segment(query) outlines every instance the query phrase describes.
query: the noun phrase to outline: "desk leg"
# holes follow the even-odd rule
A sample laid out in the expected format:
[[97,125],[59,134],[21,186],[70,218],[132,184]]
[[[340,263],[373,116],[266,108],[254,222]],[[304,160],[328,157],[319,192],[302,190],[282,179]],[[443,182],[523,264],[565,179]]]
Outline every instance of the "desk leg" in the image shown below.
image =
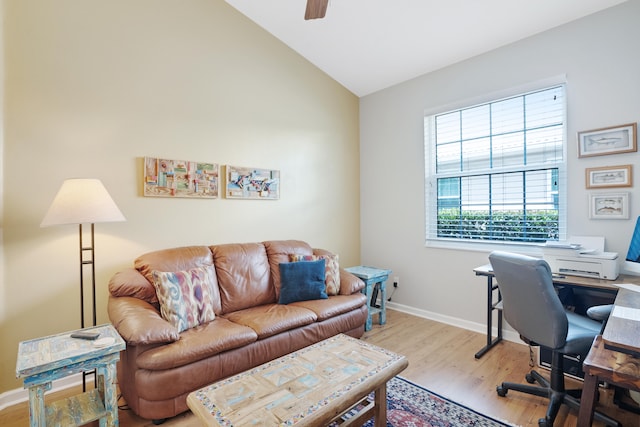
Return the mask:
[[44,398],[45,392],[51,389],[51,382],[35,386],[29,388],[29,407],[30,427],[46,427],[46,414]]
[[[487,276],[487,332],[486,345],[475,354],[475,358],[478,359],[482,357],[485,353],[495,345],[502,340],[502,311],[498,309],[497,322],[497,327],[498,331],[497,336],[494,340],[492,334],[493,312],[495,308],[493,300],[493,294],[494,288],[492,276]],[[501,300],[500,296],[498,296],[498,302]]]
[[578,421],[577,426],[580,427],[588,427],[592,425],[595,403],[597,395],[597,376],[591,375],[585,372],[582,395],[581,395]]

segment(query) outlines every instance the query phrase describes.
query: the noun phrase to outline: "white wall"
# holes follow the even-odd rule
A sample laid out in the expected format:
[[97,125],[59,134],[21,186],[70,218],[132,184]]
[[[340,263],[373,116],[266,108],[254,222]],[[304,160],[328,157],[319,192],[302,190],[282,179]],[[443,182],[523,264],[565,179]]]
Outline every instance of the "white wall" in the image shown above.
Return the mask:
[[[624,4],[362,98],[360,102],[361,150],[361,257],[363,263],[392,269],[400,279],[400,286],[393,296],[392,301],[420,314],[479,330],[485,326],[485,279],[473,275],[472,268],[487,263],[487,251],[440,249],[425,246],[423,118],[424,112],[506,90],[566,74],[568,107],[568,235],[606,235],[607,250],[619,252],[624,258],[636,219],[640,212],[640,153],[623,154],[577,159],[576,132],[640,121],[640,57],[637,53],[637,44],[640,39],[640,0],[630,0]],[[630,220],[589,220],[588,215],[588,193],[585,189],[585,167],[633,164],[635,169],[634,185],[631,189]]]
[[[63,180],[72,177],[100,177],[128,221],[121,223],[96,224],[96,255],[98,294],[98,323],[106,322],[107,281],[118,270],[132,265],[135,257],[147,251],[176,246],[298,238],[339,254],[342,266],[359,263],[359,157],[358,98],[221,0],[55,0],[4,0],[5,83],[3,197],[4,265],[0,293],[0,392],[21,387],[14,376],[18,341],[79,328],[78,263],[77,226],[40,228],[40,223]],[[142,158],[146,156],[275,169],[281,170],[281,200],[273,201],[168,199],[142,197]]]

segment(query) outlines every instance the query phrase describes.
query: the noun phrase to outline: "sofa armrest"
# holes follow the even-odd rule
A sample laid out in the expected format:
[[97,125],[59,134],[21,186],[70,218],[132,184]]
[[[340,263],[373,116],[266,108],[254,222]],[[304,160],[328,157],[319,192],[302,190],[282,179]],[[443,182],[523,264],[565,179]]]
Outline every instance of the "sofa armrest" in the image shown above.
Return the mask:
[[163,318],[154,306],[140,299],[132,297],[118,297],[110,296],[108,303],[108,314],[112,323],[126,342],[133,345],[170,343],[179,340],[179,331]]
[[139,271],[133,268],[128,268],[119,272],[118,272],[110,279],[108,287],[110,294],[116,297],[134,297],[152,304],[157,304],[158,301],[154,285],[147,280]]
[[352,274],[341,268],[340,269],[340,295],[350,295],[361,291],[365,286],[364,282],[356,276]]

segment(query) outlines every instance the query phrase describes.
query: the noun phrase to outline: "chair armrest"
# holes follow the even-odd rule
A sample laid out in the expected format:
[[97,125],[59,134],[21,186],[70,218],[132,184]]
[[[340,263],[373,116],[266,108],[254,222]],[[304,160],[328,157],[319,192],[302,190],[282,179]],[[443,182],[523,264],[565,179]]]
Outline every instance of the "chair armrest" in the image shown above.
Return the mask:
[[610,315],[613,308],[613,304],[608,304],[604,305],[599,305],[593,306],[588,308],[586,313],[590,319],[599,321],[603,321],[607,320]]

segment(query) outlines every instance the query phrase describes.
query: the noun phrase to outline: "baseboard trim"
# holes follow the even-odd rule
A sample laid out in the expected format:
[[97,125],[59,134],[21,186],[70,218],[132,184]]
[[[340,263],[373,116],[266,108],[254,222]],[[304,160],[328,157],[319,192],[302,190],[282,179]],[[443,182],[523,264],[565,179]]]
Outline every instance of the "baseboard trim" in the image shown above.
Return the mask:
[[[0,411],[1,411],[10,406],[25,402],[29,400],[29,394],[27,389],[14,389],[0,394]],[[75,374],[52,382],[52,387],[51,391],[60,391],[72,387],[82,385],[82,374]]]
[[[472,322],[457,318],[440,314],[393,302],[388,302],[386,305],[388,308],[438,322],[476,332],[486,335],[487,331],[487,327],[486,323],[480,323]],[[512,342],[524,345],[519,335],[514,331],[503,328],[503,339]],[[497,336],[497,327],[493,326],[492,330],[493,336]]]

